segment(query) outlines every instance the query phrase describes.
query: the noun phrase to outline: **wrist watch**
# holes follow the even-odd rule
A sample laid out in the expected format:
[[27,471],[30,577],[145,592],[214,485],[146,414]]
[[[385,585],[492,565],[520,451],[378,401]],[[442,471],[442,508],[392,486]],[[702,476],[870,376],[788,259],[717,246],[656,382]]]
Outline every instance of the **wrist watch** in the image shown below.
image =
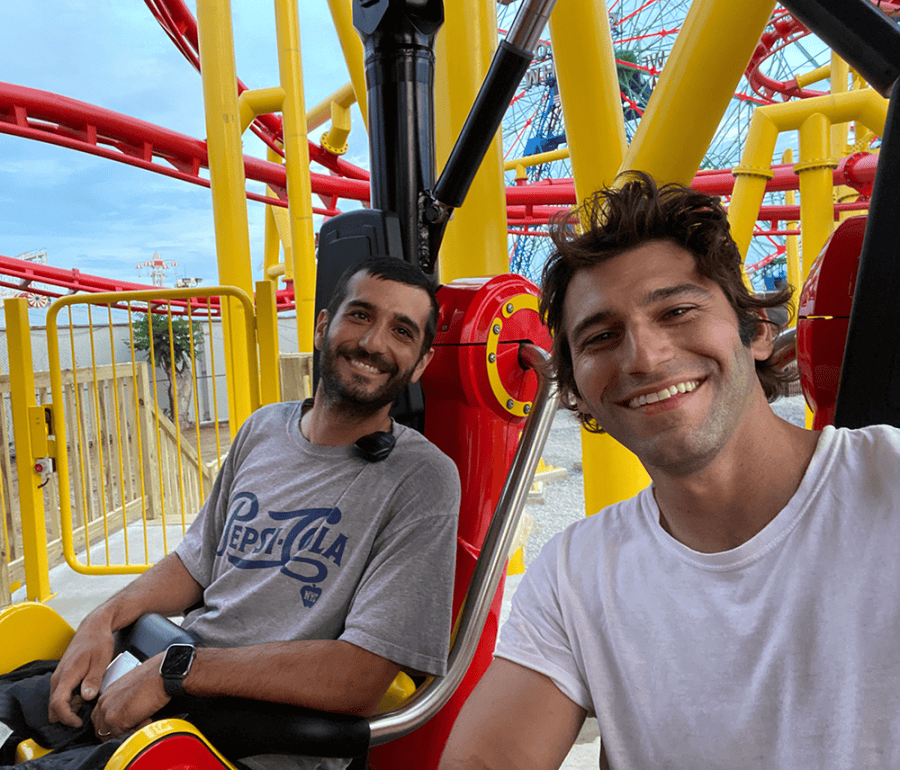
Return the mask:
[[160,671],[165,692],[170,698],[184,693],[183,681],[188,674],[196,655],[196,648],[193,644],[175,643],[167,648],[160,666]]

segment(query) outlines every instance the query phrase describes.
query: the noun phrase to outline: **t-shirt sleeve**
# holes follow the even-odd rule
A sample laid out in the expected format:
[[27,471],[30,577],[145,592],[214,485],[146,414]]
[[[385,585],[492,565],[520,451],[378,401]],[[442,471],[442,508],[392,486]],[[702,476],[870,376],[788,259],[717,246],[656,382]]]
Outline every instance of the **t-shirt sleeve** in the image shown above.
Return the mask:
[[565,621],[561,599],[560,580],[564,580],[559,571],[560,553],[564,540],[562,535],[557,535],[544,548],[528,569],[513,598],[509,618],[501,630],[500,637],[494,653],[495,657],[506,659],[542,674],[551,679],[566,696],[593,714],[592,699],[579,669]]
[[354,594],[340,639],[354,644],[396,662],[409,671],[440,675],[445,674],[450,634],[460,487],[456,467],[449,458],[433,453],[414,468],[400,481],[392,497],[393,516],[375,541],[368,564]]

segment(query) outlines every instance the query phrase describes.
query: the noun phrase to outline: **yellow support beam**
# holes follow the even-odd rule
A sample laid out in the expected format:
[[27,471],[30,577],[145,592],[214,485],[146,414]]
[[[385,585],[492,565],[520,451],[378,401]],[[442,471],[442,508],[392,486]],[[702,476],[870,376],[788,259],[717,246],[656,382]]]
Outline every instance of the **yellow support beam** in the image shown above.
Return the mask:
[[264,280],[256,283],[256,293],[257,337],[259,349],[260,393],[261,405],[276,403],[281,400],[280,385],[280,359],[275,282]]
[[717,0],[695,0],[692,4],[622,164],[622,170],[636,169],[646,171],[659,181],[689,184],[698,170],[712,138],[733,96],[743,72],[774,9],[774,0],[749,0],[740,3]]
[[[435,104],[435,136],[437,169],[444,166],[489,68],[497,39],[495,0],[455,0],[445,4],[445,22],[436,39]],[[463,206],[455,210],[441,248],[440,279],[445,283],[464,277],[490,276],[508,273],[506,211],[502,164],[502,148],[498,131],[491,144],[470,188]]]
[[364,125],[368,127],[367,108],[367,93],[364,60],[364,47],[352,23],[352,0],[328,0],[328,4],[350,76],[351,82],[362,117]]
[[[746,256],[755,223],[765,192],[765,180],[772,177],[771,164],[776,142],[780,133],[800,129],[811,116],[821,114],[830,125],[855,121],[858,129],[865,128],[879,135],[883,132],[887,114],[888,101],[871,89],[864,89],[790,102],[763,106],[754,111],[740,165],[733,170],[736,179],[728,214],[733,238],[740,248],[742,255]],[[831,163],[830,142],[823,145],[821,137],[813,138],[821,123],[813,120],[807,127],[805,156],[801,153],[799,171],[814,172],[817,161]],[[804,262],[816,256],[804,253]],[[822,180],[827,172],[820,169]],[[803,191],[801,187],[801,206],[803,206]]]
[[[197,0],[197,15],[201,69],[206,116],[207,142],[220,284],[240,289],[248,294],[252,294],[252,278],[241,133],[241,119],[237,93],[230,0]],[[230,428],[233,435],[251,412],[251,396],[246,374],[248,370],[247,349],[241,306],[232,299],[223,300],[223,328],[225,340],[225,358],[229,397]]]
[[605,4],[596,0],[558,0],[551,15],[550,28],[556,72],[577,198],[581,202],[596,189],[612,184],[621,164],[627,145],[614,52]]
[[298,346],[299,352],[313,352],[315,278],[315,242],[314,238],[308,144],[302,73],[299,22],[296,0],[275,0],[276,28],[281,85],[286,93],[283,110],[283,127],[289,201],[289,210]]
[[311,108],[306,111],[307,131],[314,130],[330,120],[332,116],[332,104],[334,103],[348,109],[357,101],[352,83],[347,83],[332,94]]
[[34,469],[35,460],[48,452],[46,429],[36,431],[33,419],[37,405],[32,360],[31,333],[28,316],[28,306],[25,298],[12,298],[4,301],[7,346],[9,359],[10,397],[15,442],[19,505],[22,530],[22,540],[27,600],[43,602],[51,597],[44,502],[41,488],[41,476]]
[[[551,39],[577,198],[580,203],[595,190],[613,183],[627,149],[627,145],[614,52],[605,3],[594,0],[558,0],[550,19]],[[637,457],[609,435],[598,435],[581,430],[581,440],[584,475],[585,513],[590,515],[607,506],[634,495],[649,483],[649,477]]]

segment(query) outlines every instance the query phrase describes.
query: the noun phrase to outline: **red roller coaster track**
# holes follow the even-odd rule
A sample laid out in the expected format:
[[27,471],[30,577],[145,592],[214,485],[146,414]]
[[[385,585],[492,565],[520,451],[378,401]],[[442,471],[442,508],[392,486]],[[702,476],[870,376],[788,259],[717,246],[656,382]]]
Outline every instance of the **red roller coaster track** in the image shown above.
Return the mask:
[[[52,93],[0,81],[0,132],[53,144],[121,162],[198,185],[209,187],[206,142],[132,117]],[[552,179],[507,187],[508,225],[515,233],[542,225],[577,202],[572,179]],[[310,172],[312,192],[325,204],[314,208],[314,212],[327,218],[340,213],[339,200],[367,202],[369,197],[368,172],[309,142],[310,159],[328,173]],[[0,285],[16,289],[37,282],[60,290],[28,289],[36,293],[56,296],[77,291],[96,292],[148,288],[140,285],[88,276],[76,270],[62,270],[0,256],[0,272],[11,278],[0,277]],[[774,16],[771,31],[764,36],[746,73],[759,93],[806,96],[814,93],[799,91],[788,93],[790,85],[768,82],[759,71],[761,63],[776,50],[809,32],[783,11]],[[199,71],[197,21],[182,0],[145,0],[148,7],[185,58]],[[269,186],[276,198],[247,190],[247,198],[272,205],[287,206],[285,166],[250,156],[244,157],[245,178]],[[839,205],[836,209],[865,209],[878,157],[861,153],[844,159],[834,173],[835,183],[854,187],[862,197],[861,203]],[[693,186],[711,194],[730,196],[735,181],[730,170],[701,171],[693,181]],[[250,128],[264,143],[281,154],[282,122],[276,114],[256,117]],[[798,189],[797,177],[789,165],[777,165],[766,191]],[[799,207],[764,206],[758,217],[777,228],[777,222],[798,220]],[[292,288],[278,292],[280,308],[292,305]],[[247,88],[238,80],[239,92]]]

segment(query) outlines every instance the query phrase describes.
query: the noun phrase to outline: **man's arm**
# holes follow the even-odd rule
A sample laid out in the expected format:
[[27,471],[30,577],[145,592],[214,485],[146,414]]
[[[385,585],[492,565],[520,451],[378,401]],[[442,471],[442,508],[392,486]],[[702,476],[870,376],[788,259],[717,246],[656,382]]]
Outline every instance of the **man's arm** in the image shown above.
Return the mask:
[[135,621],[143,614],[154,612],[164,615],[178,614],[202,598],[202,588],[189,573],[178,556],[171,554],[93,611],[83,620],[52,677],[49,705],[49,718],[51,722],[61,722],[74,727],[81,726],[82,722],[75,712],[80,704],[96,697],[104,671],[112,658],[114,642],[113,633]]
[[559,767],[575,740],[587,713],[585,709],[571,700],[545,675],[498,657],[491,665],[463,707],[451,733],[438,770],[554,770]]
[[[186,693],[199,696],[232,696],[297,705],[319,710],[368,716],[374,712],[388,687],[400,669],[399,665],[355,645],[338,640],[302,640],[286,642],[276,642],[240,648],[200,648],[190,672],[183,682]],[[152,715],[168,702],[159,672],[162,655],[157,655],[116,681],[101,697],[92,714],[95,730],[100,737],[118,736],[147,723]]]

